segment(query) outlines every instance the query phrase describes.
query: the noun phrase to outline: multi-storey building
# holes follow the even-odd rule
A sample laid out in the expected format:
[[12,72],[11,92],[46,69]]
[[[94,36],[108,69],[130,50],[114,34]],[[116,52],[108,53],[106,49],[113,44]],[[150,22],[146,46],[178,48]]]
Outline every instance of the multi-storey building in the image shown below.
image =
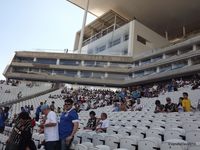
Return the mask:
[[[158,0],[149,2],[142,0],[138,1],[134,0],[100,0],[67,0],[78,6],[85,9],[85,13],[83,21],[83,28],[76,33],[74,48],[74,53],[29,52],[25,51],[17,51],[10,65],[5,70],[4,75],[8,78],[33,80],[37,80],[59,82],[65,82],[81,84],[89,84],[113,86],[125,86],[163,80],[175,77],[180,77],[194,74],[200,72],[200,37],[197,32],[200,28],[200,10],[199,8],[200,2],[196,0],[192,3],[186,0],[168,1],[162,1]],[[85,25],[88,11],[98,17],[91,24]]]

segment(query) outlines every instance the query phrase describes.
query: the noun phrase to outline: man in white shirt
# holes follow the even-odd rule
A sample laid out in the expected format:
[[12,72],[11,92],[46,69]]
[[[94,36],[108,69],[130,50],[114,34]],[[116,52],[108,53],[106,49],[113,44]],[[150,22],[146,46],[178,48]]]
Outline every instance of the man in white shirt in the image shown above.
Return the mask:
[[54,150],[59,149],[59,137],[58,126],[58,122],[57,117],[55,112],[51,111],[49,106],[46,104],[45,104],[41,106],[41,110],[43,114],[44,114],[46,118],[44,122],[44,128],[45,144],[45,150]]
[[106,132],[106,131],[109,126],[109,120],[107,118],[107,114],[105,113],[101,113],[101,117],[97,127],[96,128],[96,132]]

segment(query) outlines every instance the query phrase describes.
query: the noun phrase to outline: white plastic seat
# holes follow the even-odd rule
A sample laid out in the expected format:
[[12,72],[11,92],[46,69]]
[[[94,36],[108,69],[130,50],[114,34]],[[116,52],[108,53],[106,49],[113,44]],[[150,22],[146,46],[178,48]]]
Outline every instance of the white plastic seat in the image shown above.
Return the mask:
[[107,132],[105,132],[111,135],[114,134],[117,134],[118,130],[120,127],[121,126],[110,126],[107,128]]
[[198,129],[196,130],[194,130],[186,131],[186,141],[190,143],[194,143],[199,142],[200,144],[200,130]]
[[96,133],[98,134],[94,134],[93,137],[92,136],[94,146],[98,145],[102,145],[105,144],[105,136],[109,135],[106,133]]
[[200,122],[198,121],[194,121],[192,122],[183,122],[182,125],[183,129],[185,129],[185,131],[194,130],[199,129],[200,125]]
[[122,148],[126,148],[132,150],[136,150],[138,147],[138,141],[142,139],[141,137],[137,136],[126,136],[128,137],[124,137],[120,139],[120,147]]
[[144,139],[143,139],[138,142],[138,150],[152,150],[159,149],[161,144],[161,140],[158,138],[152,137],[148,137]]
[[118,134],[124,135],[125,136],[129,136],[131,134],[131,130],[134,128],[130,127],[120,127],[118,130]]
[[171,139],[184,139],[185,137],[185,131],[183,129],[177,128],[171,128],[173,129],[169,129],[165,130],[164,135],[164,139],[165,141]]
[[161,145],[161,150],[187,150],[188,146],[186,141],[179,139],[172,139],[164,141]]
[[118,134],[114,135],[109,135],[105,137],[105,145],[106,145],[110,147],[112,149],[118,148],[120,143],[120,138],[121,140],[122,136]]
[[164,140],[164,129],[162,128],[152,128],[146,131],[146,137],[156,137],[162,139],[160,140]]
[[94,147],[97,148],[99,149],[97,150],[110,150],[110,147],[106,145],[98,145]]
[[88,147],[82,144],[78,144],[75,146],[75,150],[89,150]]
[[88,142],[84,142],[81,144],[87,146],[88,150],[89,149],[94,147],[93,143]]
[[200,145],[192,145],[188,147],[188,150],[200,150]]
[[132,132],[131,130],[131,135],[138,136],[142,138],[144,138],[146,133],[147,128],[143,127],[139,127],[137,128],[133,128]]
[[92,142],[93,135],[97,133],[96,132],[90,131],[82,133],[82,142]]

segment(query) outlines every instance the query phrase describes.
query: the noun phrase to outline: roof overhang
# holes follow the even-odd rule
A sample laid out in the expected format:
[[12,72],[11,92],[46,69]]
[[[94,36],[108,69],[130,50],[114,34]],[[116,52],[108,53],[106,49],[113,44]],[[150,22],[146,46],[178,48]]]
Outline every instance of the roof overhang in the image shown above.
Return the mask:
[[[94,15],[98,17],[102,15],[110,10],[112,10],[124,17],[128,20],[132,20],[135,18],[148,27],[160,34],[164,35],[167,30],[169,37],[176,37],[182,34],[182,27],[185,26],[186,32],[190,32],[195,31],[200,29],[200,1],[198,0],[155,0],[152,1],[148,0],[90,0],[89,7],[89,12]],[[86,0],[66,0],[72,3],[79,7],[84,9],[86,4]]]

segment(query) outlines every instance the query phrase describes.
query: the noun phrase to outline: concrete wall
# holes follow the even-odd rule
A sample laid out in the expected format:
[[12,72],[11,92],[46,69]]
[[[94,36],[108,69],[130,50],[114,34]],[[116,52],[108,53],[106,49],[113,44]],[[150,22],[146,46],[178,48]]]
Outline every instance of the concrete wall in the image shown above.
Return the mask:
[[[137,57],[145,54],[146,55],[152,53],[152,49],[158,48],[169,45],[170,44],[168,40],[167,40],[163,37],[158,34],[142,24],[136,20],[133,20],[131,25],[133,26],[132,35],[133,36],[130,42],[134,43],[132,45],[128,44],[133,47],[129,47],[129,51],[131,48],[133,51],[133,57]],[[137,38],[138,35],[147,40],[146,45],[138,41]]]

